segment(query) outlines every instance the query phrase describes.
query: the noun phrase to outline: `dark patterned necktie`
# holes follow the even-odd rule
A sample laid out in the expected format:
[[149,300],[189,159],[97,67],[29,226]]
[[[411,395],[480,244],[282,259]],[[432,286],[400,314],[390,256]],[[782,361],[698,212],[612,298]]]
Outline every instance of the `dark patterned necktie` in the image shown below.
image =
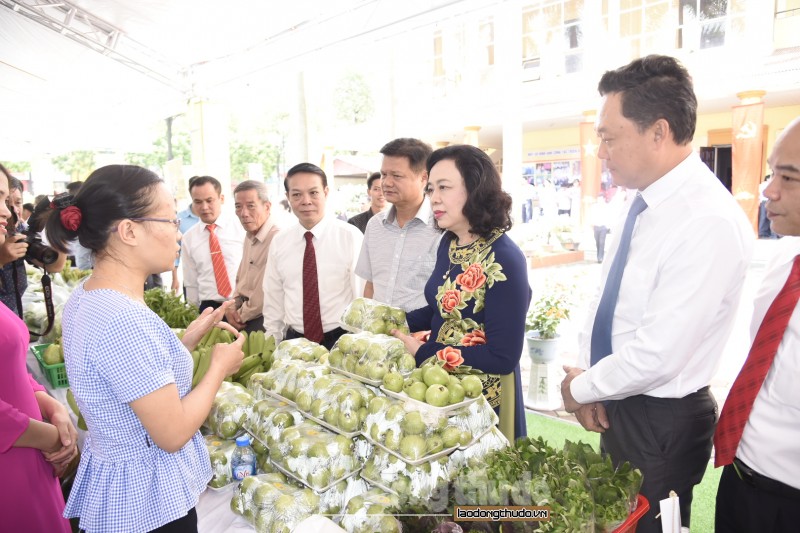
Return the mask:
[[612,353],[612,328],[615,309],[617,302],[622,278],[627,259],[634,227],[638,215],[648,207],[641,195],[637,193],[636,197],[630,208],[625,222],[618,249],[611,265],[594,321],[591,340],[590,362],[592,367],[603,358]]
[[770,306],[759,328],[747,358],[733,385],[725,403],[714,435],[715,455],[715,467],[724,466],[732,463],[753,405],[773,361],[800,296],[800,256],[796,256],[791,271],[785,284]]
[[305,338],[314,342],[321,343],[323,339],[323,332],[321,320],[317,269],[314,245],[312,241],[313,237],[313,233],[306,231],[305,236],[306,244],[303,262],[303,311],[304,333]]

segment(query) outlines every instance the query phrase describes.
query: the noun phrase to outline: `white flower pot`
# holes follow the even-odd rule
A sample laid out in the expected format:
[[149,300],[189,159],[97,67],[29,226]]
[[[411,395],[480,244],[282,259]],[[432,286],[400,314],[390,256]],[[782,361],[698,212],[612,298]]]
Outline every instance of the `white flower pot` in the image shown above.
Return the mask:
[[558,356],[558,345],[559,335],[552,339],[542,339],[538,337],[538,333],[534,331],[528,331],[526,334],[526,340],[528,347],[529,355],[533,363],[538,364],[543,364],[550,363],[557,360]]
[[552,411],[560,409],[562,405],[562,400],[560,390],[560,377],[558,369],[558,337],[551,339],[539,339],[536,332],[526,332],[526,339],[531,365],[528,391],[525,403],[527,407],[535,410]]

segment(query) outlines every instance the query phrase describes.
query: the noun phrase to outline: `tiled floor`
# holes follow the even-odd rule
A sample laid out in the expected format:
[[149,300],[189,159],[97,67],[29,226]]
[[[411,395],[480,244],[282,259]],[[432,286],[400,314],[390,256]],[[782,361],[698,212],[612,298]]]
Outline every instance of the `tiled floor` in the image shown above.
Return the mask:
[[[528,270],[534,300],[557,283],[569,288],[574,297],[573,307],[570,319],[560,327],[559,360],[551,374],[557,376],[551,385],[557,389],[564,374],[561,365],[574,365],[578,349],[578,333],[585,322],[588,304],[597,290],[601,267],[595,260],[594,250],[586,250],[584,261],[573,264]],[[735,324],[718,369],[710,384],[713,393],[721,407],[749,349],[749,331],[752,300],[761,280],[767,260],[771,257],[778,240],[760,240],[756,243],[754,255],[749,268],[742,295],[742,300]],[[531,365],[529,356],[526,351],[521,359],[523,397],[528,399],[528,387]],[[537,411],[542,414],[577,423],[573,416],[560,409]],[[526,407],[530,407],[530,402],[526,400]]]

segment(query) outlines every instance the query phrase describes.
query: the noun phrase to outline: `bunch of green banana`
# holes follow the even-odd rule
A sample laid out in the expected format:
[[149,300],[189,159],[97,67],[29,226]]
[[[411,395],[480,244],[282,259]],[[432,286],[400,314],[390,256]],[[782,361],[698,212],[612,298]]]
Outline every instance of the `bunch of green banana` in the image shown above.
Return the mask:
[[70,285],[75,285],[81,280],[93,272],[90,270],[83,270],[76,268],[71,267],[70,263],[68,261],[61,271],[60,274],[64,282]]
[[[265,337],[263,330],[245,334],[245,342],[243,346],[244,357],[241,367],[235,375],[228,377],[225,381],[233,381],[245,385],[252,374],[259,372],[266,372],[272,365],[272,355],[277,345],[273,336]],[[211,356],[215,343],[229,343],[235,340],[232,334],[227,331],[216,328],[212,328],[203,338],[192,353],[194,367],[193,374],[192,387],[196,386],[204,376],[210,366]]]
[[88,429],[72,392],[71,389],[67,389],[67,401],[70,407],[74,413],[78,418],[77,423],[77,427],[83,431],[87,431]]
[[255,331],[248,334],[243,347],[245,357],[239,370],[233,377],[233,381],[241,384],[246,385],[250,376],[256,373],[268,371],[271,367],[273,359],[272,356],[276,346],[275,338],[273,336],[265,337],[264,331]]
[[191,353],[193,361],[193,372],[192,387],[196,387],[208,370],[211,360],[211,353],[215,345],[219,343],[230,343],[235,340],[232,334],[225,330],[215,327],[213,327],[201,340]]

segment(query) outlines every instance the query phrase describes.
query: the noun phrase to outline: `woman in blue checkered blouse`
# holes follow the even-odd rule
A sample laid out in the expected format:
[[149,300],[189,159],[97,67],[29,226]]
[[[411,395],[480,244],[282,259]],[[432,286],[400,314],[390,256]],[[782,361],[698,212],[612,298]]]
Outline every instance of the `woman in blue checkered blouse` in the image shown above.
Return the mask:
[[63,311],[63,343],[69,382],[89,429],[80,464],[64,513],[65,517],[80,517],[80,528],[90,533],[101,532],[196,531],[196,514],[194,508],[211,475],[209,457],[199,430],[223,379],[241,366],[243,337],[229,345],[216,345],[208,372],[194,390],[191,386],[193,365],[190,351],[210,328],[221,321],[226,305],[213,312],[209,309],[188,327],[181,341],[154,312],[143,304],[143,286],[148,275],[170,270],[178,252],[179,236],[173,197],[161,178],[146,169],[129,165],[111,165],[95,170],[75,197],[57,197],[47,228],[51,245],[63,251],[75,237],[95,254],[95,271],[71,296]]

